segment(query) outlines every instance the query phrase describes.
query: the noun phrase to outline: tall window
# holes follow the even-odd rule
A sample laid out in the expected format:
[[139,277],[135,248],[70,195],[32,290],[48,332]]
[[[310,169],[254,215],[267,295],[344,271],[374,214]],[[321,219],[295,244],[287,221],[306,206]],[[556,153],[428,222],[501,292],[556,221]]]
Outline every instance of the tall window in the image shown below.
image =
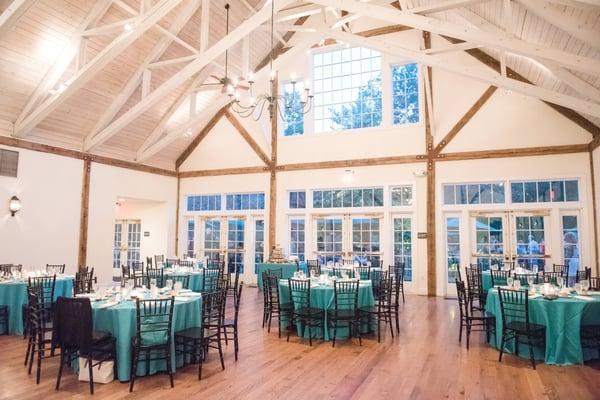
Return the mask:
[[460,220],[456,217],[448,217],[446,220],[446,246],[447,268],[447,278],[449,283],[454,283],[456,278],[458,278],[458,271],[460,267]]
[[322,132],[369,127],[381,126],[382,116],[381,57],[379,52],[365,48],[355,47],[313,54],[314,103],[314,132]]
[[229,219],[228,222],[228,231],[227,229],[228,242],[227,246],[228,250],[227,256],[228,260],[228,271],[231,273],[238,271],[243,274],[244,268],[244,238],[245,220],[241,219]]
[[393,187],[390,189],[391,193],[392,206],[411,206],[413,203],[413,193],[411,185],[402,185],[404,186]]
[[491,265],[495,264],[499,265],[503,260],[504,249],[503,236],[504,229],[502,217],[487,217],[483,216],[475,218],[476,236],[476,256],[478,267],[482,270],[488,270]]
[[290,220],[290,244],[289,255],[298,257],[300,261],[305,261],[305,223],[304,219],[300,218],[295,218]]
[[343,244],[342,219],[338,218],[323,218],[316,220],[317,233],[317,249],[319,261],[322,265],[328,262],[342,262],[342,248]]
[[569,270],[573,273],[579,269],[580,261],[579,234],[578,225],[578,219],[577,215],[562,215],[562,232],[563,254],[563,260],[564,264],[569,266]]
[[405,217],[393,218],[393,232],[394,254],[394,264],[404,263],[405,269],[404,280],[408,281],[412,281],[412,241],[411,218]]
[[257,273],[257,264],[264,262],[264,220],[256,220],[255,223],[255,273]]
[[188,257],[193,257],[195,256],[194,252],[195,242],[195,220],[190,218],[187,222],[187,244],[186,253]]
[[302,135],[304,132],[304,119],[303,108],[301,103],[304,89],[304,85],[301,81],[295,83],[295,85],[290,82],[284,84],[282,88],[283,89],[283,93],[288,103],[283,111],[283,136],[291,136]]
[[402,124],[415,123],[419,121],[418,72],[417,64],[411,64],[392,66],[391,76],[392,80],[392,98],[393,124]]
[[545,266],[545,260],[544,256],[546,252],[544,221],[544,216],[515,216],[516,225],[517,251],[517,264],[535,271],[543,271]]
[[221,221],[218,219],[210,219],[205,221],[204,238],[204,255],[210,259],[219,259],[220,249],[220,241]]
[[122,229],[122,223],[115,223],[114,241],[113,252],[113,268],[121,268],[121,251]]
[[380,258],[380,229],[379,218],[352,218],[352,243],[353,261],[357,261],[364,265],[368,262],[372,262],[373,264],[378,266]]
[[141,233],[141,224],[138,222],[128,223],[128,229],[127,252],[127,260],[129,267],[133,261],[140,261],[140,255]]

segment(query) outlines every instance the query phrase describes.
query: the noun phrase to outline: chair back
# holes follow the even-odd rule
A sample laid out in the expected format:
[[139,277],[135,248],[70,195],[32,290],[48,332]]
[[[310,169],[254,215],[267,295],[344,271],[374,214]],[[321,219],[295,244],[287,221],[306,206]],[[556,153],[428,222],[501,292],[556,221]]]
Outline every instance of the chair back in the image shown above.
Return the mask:
[[[564,278],[564,275],[562,271],[545,271],[541,274],[541,278],[543,282],[547,283],[551,283],[555,285],[557,284],[558,278]],[[565,278],[565,280],[563,284],[567,283]]]
[[529,330],[529,315],[528,292],[527,288],[518,290],[498,288],[498,292],[500,301],[502,320],[504,326],[511,322],[519,322],[527,324],[527,330]]
[[359,281],[355,280],[349,281],[339,281],[335,280],[334,283],[334,302],[335,310],[358,310],[358,303]]
[[359,279],[362,280],[367,280],[371,279],[371,267],[367,266],[360,266],[355,268],[358,274]]
[[371,270],[370,273],[370,279],[372,283],[372,288],[375,299],[380,299],[384,291],[387,280],[389,275],[387,271],[379,270]]
[[153,258],[151,257],[146,257],[146,263],[147,267],[153,267]]
[[483,295],[483,290],[481,270],[475,266],[476,267],[466,267],[465,272],[467,280],[467,286],[469,294],[478,295]]
[[86,267],[80,271],[76,273],[75,279],[74,294],[90,293],[92,292],[94,268],[90,269]]
[[161,288],[165,286],[164,269],[162,268],[146,268],[146,272],[143,276],[143,285],[150,289],[151,285],[151,281],[154,279],[158,288]]
[[333,267],[331,271],[331,275],[336,277],[338,278],[342,278],[342,274],[344,273],[348,273],[349,276],[351,271],[348,268],[344,267]]
[[370,260],[371,264],[371,268],[378,268],[383,269],[383,260],[372,260],[372,259]]
[[306,261],[307,265],[307,271],[309,276],[311,276],[311,271],[315,271],[316,276],[322,275],[321,274],[321,268],[319,263],[317,258],[317,260],[308,260]]
[[576,278],[575,282],[578,283],[582,280],[589,280],[589,279],[591,276],[591,268],[587,267],[583,269],[585,270],[578,270],[576,273]]
[[242,281],[238,286],[238,287],[235,293],[236,293],[234,305],[235,310],[234,317],[235,324],[237,325],[241,300],[242,291],[244,284]]
[[40,343],[45,340],[45,332],[51,331],[53,321],[52,312],[54,303],[46,300],[43,288],[40,286],[28,286],[27,292],[28,298],[27,322],[30,335],[37,336]]
[[166,258],[164,265],[165,268],[170,267],[174,267],[175,265],[179,265],[179,259],[177,258]]
[[393,265],[388,267],[390,270],[395,278],[395,284],[400,284],[400,286],[402,286],[404,282],[405,274],[405,263],[403,262],[397,262]]
[[532,278],[532,284],[539,284],[544,279],[540,279],[539,275],[535,274],[518,274],[513,274],[514,281],[519,280],[521,286],[529,286],[529,282]]
[[507,284],[507,280],[510,275],[510,271],[498,270],[490,270],[492,285],[493,287],[498,286],[506,286]]
[[457,279],[455,279],[456,288],[458,297],[459,308],[461,319],[469,317],[470,310],[469,303],[470,303],[467,294],[464,282]]
[[177,282],[181,282],[181,288],[184,289],[189,289],[190,274],[174,274],[168,277],[172,282],[170,290],[171,288],[172,290]]
[[141,300],[136,297],[136,324],[137,330],[136,334],[138,342],[143,345],[169,345],[171,340],[173,311],[174,307],[174,296],[167,299],[159,299]]
[[190,260],[181,260],[180,259],[179,264],[182,267],[193,268],[194,264],[194,262]]
[[164,263],[165,259],[164,255],[155,255],[154,258],[154,266],[155,268],[159,267],[161,263]]
[[130,262],[131,268],[132,270],[137,273],[142,273],[143,275],[144,269],[144,262],[142,261],[132,261]]
[[598,291],[600,291],[600,277],[590,277],[589,279],[590,285],[589,290]]
[[267,275],[277,277],[278,279],[282,279],[283,277],[283,272],[281,268],[277,269],[278,268],[268,268],[267,270],[266,268]]
[[216,259],[208,259],[206,263],[205,269],[217,269],[224,270],[224,262],[220,260],[218,258]]
[[22,265],[20,264],[0,264],[0,274],[4,273],[4,274],[8,275],[12,275],[12,272],[15,271],[21,272],[22,270]]
[[280,279],[276,276],[272,275],[266,275],[265,288],[264,290],[266,291],[269,304],[279,306],[280,304],[279,287],[279,283]]
[[49,277],[28,277],[28,290],[34,291],[38,296],[42,296],[39,300],[46,305],[51,305],[54,301],[55,284],[56,280],[56,275]]
[[213,334],[217,334],[224,317],[224,305],[226,294],[226,290],[222,289],[203,294],[202,300],[203,322],[203,326],[209,335]]
[[59,297],[56,302],[54,311],[53,334],[52,342],[54,347],[58,346],[62,349],[75,349],[79,351],[81,356],[87,356],[92,343],[92,336],[93,328],[91,304],[89,298],[73,298]]
[[213,292],[218,290],[222,285],[223,271],[220,269],[213,269],[203,268],[203,277],[202,292]]
[[62,274],[64,274],[65,270],[65,264],[46,264],[46,272],[53,275]]
[[300,279],[288,278],[289,292],[289,296],[296,309],[303,309],[310,308],[310,304],[311,281],[308,279]]

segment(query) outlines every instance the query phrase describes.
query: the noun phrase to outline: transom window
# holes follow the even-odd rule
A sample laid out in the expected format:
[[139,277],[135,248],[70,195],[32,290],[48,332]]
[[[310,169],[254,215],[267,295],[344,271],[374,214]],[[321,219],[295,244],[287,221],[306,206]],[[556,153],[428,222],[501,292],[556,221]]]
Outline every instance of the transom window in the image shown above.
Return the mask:
[[482,204],[501,204],[505,202],[505,192],[504,183],[473,183],[471,184],[447,184],[443,185],[444,199],[444,204],[447,205]]
[[196,195],[192,196],[187,196],[187,211],[217,211],[221,210],[221,195]]
[[314,132],[322,132],[380,126],[382,119],[382,93],[381,54],[371,49],[357,47],[353,48],[338,49],[313,55],[314,103]]
[[293,192],[289,192],[289,208],[292,209],[302,209],[306,208],[306,192],[304,191],[291,191]]
[[398,65],[392,66],[391,72],[392,84],[392,100],[393,124],[406,124],[419,122],[418,69],[417,64]]
[[552,181],[525,181],[511,182],[511,198],[513,203],[530,203],[553,202],[562,202],[579,201],[578,186],[578,180],[554,180]]
[[226,194],[226,210],[255,210],[264,209],[265,205],[265,197],[264,193],[240,193],[236,194]]
[[390,188],[392,206],[412,206],[413,202],[413,193],[411,185],[404,185],[400,186]]
[[353,207],[383,207],[383,188],[360,188],[358,189],[342,189],[320,190],[313,190],[313,208],[330,208]]

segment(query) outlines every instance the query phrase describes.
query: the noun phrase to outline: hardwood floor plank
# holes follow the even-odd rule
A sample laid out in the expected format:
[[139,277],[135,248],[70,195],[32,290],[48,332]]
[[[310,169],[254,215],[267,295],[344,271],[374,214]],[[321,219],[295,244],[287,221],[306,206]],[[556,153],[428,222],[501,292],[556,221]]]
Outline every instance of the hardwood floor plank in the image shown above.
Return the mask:
[[[583,399],[600,399],[600,361],[595,361],[582,366],[559,367],[540,364],[534,372],[527,360],[508,355],[499,364],[497,351],[486,344],[483,334],[473,333],[470,351],[458,343],[458,309],[456,301],[426,296],[407,296],[407,304],[401,308],[401,335],[390,338],[389,329],[382,331],[382,344],[372,337],[364,339],[362,348],[356,339],[338,342],[333,349],[330,342],[316,341],[313,346],[293,335],[288,344],[284,336],[278,340],[276,325],[269,333],[261,328],[262,312],[262,294],[253,288],[245,288],[240,315],[240,359],[234,363],[232,344],[225,348],[225,371],[221,371],[217,356],[212,352],[203,368],[203,381],[197,381],[197,366],[188,366],[177,370],[174,389],[170,388],[167,375],[161,374],[136,380],[135,392],[129,395],[127,385],[116,382],[95,386],[95,398],[114,400],[126,398],[150,400],[170,398],[233,399],[388,399]],[[78,382],[75,376],[67,371],[58,392],[54,390],[57,368],[57,359],[44,360],[41,385],[35,385],[35,377],[27,375],[23,362],[26,343],[21,337],[0,336],[0,399],[49,400],[69,398],[78,399],[90,398],[87,384]]]

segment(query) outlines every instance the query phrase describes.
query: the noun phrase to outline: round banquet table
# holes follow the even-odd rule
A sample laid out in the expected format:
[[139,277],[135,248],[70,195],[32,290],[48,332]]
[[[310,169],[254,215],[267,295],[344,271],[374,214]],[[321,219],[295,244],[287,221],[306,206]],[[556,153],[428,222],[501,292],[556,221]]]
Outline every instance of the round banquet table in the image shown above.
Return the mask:
[[492,288],[492,280],[490,271],[482,271],[481,274],[481,281],[482,287],[484,291],[485,292],[490,291],[488,290]]
[[[597,349],[582,349],[580,338],[580,324],[600,324],[600,292],[591,296],[585,296],[590,300],[585,300],[571,296],[566,298],[560,298],[553,300],[547,300],[542,297],[530,297],[529,304],[530,322],[546,326],[546,341],[545,348],[534,347],[534,357],[539,360],[543,360],[547,364],[563,365],[580,364],[597,356]],[[502,321],[499,296],[497,290],[493,289],[488,291],[486,306],[486,311],[496,316],[496,338],[492,335],[490,339],[491,343],[494,347],[499,348],[501,343]],[[525,357],[529,356],[528,346],[524,343],[519,344],[519,354]],[[510,340],[505,345],[505,352],[514,353],[514,341]]]
[[[263,284],[262,273],[267,270],[282,270],[282,278],[287,279],[293,276],[297,269],[296,263],[256,263],[257,277],[257,285],[260,291],[263,289]],[[307,262],[299,262],[300,271],[301,270],[308,274],[307,269]]]
[[[23,319],[22,306],[28,303],[27,292],[28,281],[25,279],[16,281],[0,282],[0,305],[8,305],[9,313],[9,334],[14,335],[23,335]],[[65,276],[57,277],[55,282],[54,301],[59,297],[72,297],[73,293],[74,277],[66,275]]]
[[[102,330],[110,332],[116,339],[117,363],[118,373],[117,378],[122,382],[130,380],[131,359],[132,355],[131,340],[136,333],[136,305],[134,301],[126,300],[112,306],[103,308],[104,301],[92,302],[92,307],[94,330]],[[176,297],[173,314],[171,349],[173,370],[184,363],[183,356],[175,356],[174,336],[176,332],[187,328],[201,326],[202,296],[195,296],[185,300]],[[148,368],[146,362],[139,361],[137,371],[137,376],[142,376],[166,370],[166,362],[162,360],[150,361]]]
[[202,290],[203,282],[203,270],[198,270],[190,272],[182,272],[174,271],[170,270],[170,271],[165,270],[164,277],[165,281],[173,276],[179,276],[186,275],[190,276],[189,281],[189,289],[195,292],[199,292]]
[[[317,286],[311,282],[310,295],[311,307],[318,308],[326,310],[335,308],[334,299],[334,289],[333,284],[329,285],[324,285],[320,284]],[[373,306],[375,303],[373,294],[371,281],[360,281],[359,285],[358,304],[358,308]],[[282,304],[288,303],[291,301],[290,297],[288,280],[280,279],[279,286],[280,300]],[[331,340],[328,330],[327,315],[325,312],[323,323],[323,329],[317,328],[313,328],[313,338],[317,337],[326,340]],[[346,339],[349,335],[348,328],[345,326],[338,326],[336,336],[337,339]],[[361,328],[361,332],[368,332],[369,328],[368,324],[364,324]],[[302,335],[302,325],[297,325],[298,335]],[[289,321],[282,320],[282,326],[285,327],[289,326]],[[308,339],[308,330],[305,335]]]

